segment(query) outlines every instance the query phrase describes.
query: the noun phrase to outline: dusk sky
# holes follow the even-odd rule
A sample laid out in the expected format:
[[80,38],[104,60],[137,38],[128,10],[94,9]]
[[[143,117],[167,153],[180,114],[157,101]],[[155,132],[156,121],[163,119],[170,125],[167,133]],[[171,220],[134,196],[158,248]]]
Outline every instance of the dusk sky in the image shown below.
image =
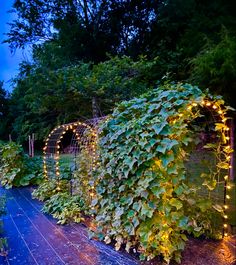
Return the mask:
[[14,14],[8,12],[11,8],[12,4],[15,0],[0,0],[0,81],[4,81],[4,88],[9,91],[11,92],[12,90],[12,86],[10,80],[17,74],[18,70],[19,63],[23,60],[28,58],[30,56],[27,56],[27,52],[22,52],[21,50],[17,50],[14,54],[11,54],[8,44],[2,44],[2,41],[7,37],[3,35],[5,34],[4,33],[8,32],[9,28],[8,22],[10,22],[15,18]]

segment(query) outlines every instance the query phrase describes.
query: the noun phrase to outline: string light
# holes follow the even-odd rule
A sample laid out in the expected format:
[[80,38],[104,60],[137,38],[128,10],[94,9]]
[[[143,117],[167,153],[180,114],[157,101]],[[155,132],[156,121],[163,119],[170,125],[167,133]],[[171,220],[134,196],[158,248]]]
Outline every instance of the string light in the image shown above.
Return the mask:
[[[215,110],[216,110],[220,117],[223,124],[226,125],[227,118],[224,115],[224,110],[220,109],[220,106],[216,106],[219,104],[213,102],[202,100],[201,103],[202,106],[206,105],[207,107],[211,107]],[[224,220],[228,219],[228,216],[225,211],[229,209],[229,207],[230,206],[226,205],[226,199],[229,200],[230,198],[226,191],[231,189],[231,187],[228,183],[229,176],[225,174],[224,179],[224,203],[223,207],[224,209],[224,213],[223,218],[224,216]],[[222,131],[223,137],[229,144],[230,138],[229,136],[225,136],[224,134],[225,130],[227,132],[231,129],[227,126],[224,126],[223,130]],[[229,164],[228,167],[230,170],[231,166],[230,164],[231,156],[226,153],[225,157],[225,161]],[[228,225],[229,224],[225,223],[223,225],[223,237],[226,236],[228,236],[226,229],[228,229]],[[232,147],[228,144],[229,145],[225,146],[226,152]]]
[[[93,137],[93,141],[86,148],[88,152],[92,155],[92,161],[91,170],[94,171],[99,164],[97,161],[96,147],[97,145],[97,132],[94,130],[87,124],[79,122],[74,123],[66,125],[59,126],[52,130],[45,142],[45,146],[43,149],[44,152],[48,150],[48,143],[55,132],[59,133],[59,139],[63,139],[64,135],[67,131],[71,129],[75,135],[75,139],[80,142],[81,140],[77,131],[77,126],[83,126],[91,131],[91,136]],[[222,106],[217,106],[219,102],[211,102],[207,100],[202,100],[200,105],[210,107],[216,111],[220,116],[222,123],[226,123],[227,119],[224,115],[224,111],[220,107]],[[55,157],[56,161],[56,174],[59,180],[60,173],[59,162],[59,154],[60,144],[59,146],[60,140],[57,141],[56,152],[57,156]],[[228,201],[231,197],[226,192],[232,187],[228,183],[228,177],[227,174],[224,178],[225,182],[224,196]],[[96,187],[92,186],[89,193],[92,200],[95,195],[95,188]],[[224,230],[228,228],[228,223],[223,223],[223,237],[229,234]],[[224,216],[223,214],[224,219],[228,219],[228,215],[226,214],[226,210],[230,207],[224,203]],[[46,161],[46,156],[43,157],[45,162],[44,167],[44,172],[46,176],[48,175]],[[194,102],[186,108],[189,110],[192,110],[192,107],[196,107],[198,104]],[[222,131],[222,135],[226,131],[231,129],[225,125]],[[229,162],[231,157],[229,156],[225,156],[225,159]],[[226,135],[225,140],[228,141],[230,140],[230,137]],[[230,149],[230,145],[226,145],[224,149]],[[181,117],[183,116],[183,113],[179,113],[178,116]],[[173,120],[173,124],[174,122],[177,120]],[[62,132],[58,131],[62,129]],[[58,187],[59,189],[59,184]]]

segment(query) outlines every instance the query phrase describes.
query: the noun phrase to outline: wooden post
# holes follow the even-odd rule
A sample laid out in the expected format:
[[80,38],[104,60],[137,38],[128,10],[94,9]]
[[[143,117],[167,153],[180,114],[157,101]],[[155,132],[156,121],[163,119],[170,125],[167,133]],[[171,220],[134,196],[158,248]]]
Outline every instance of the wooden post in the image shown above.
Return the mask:
[[33,132],[31,140],[31,157],[34,157],[34,144],[35,136]]
[[31,136],[29,134],[29,140],[28,138],[29,144],[28,142],[29,148],[29,154],[30,158],[32,154],[31,151]]

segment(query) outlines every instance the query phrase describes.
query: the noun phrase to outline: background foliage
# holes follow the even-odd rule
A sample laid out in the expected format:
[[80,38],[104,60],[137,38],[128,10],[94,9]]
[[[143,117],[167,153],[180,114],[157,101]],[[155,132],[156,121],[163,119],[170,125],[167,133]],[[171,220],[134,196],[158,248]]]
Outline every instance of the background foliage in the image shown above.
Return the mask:
[[[196,236],[204,235],[209,236],[216,236],[216,231],[211,222],[212,218],[220,214],[222,208],[218,205],[214,205],[210,199],[198,197],[197,192],[198,186],[190,185],[187,181],[185,161],[187,160],[196,136],[188,124],[200,115],[196,107],[196,102],[201,103],[205,95],[197,88],[187,84],[179,85],[166,84],[138,98],[120,104],[113,113],[110,120],[102,127],[102,132],[100,136],[100,160],[101,166],[98,170],[97,181],[97,198],[92,202],[97,211],[96,223],[98,227],[97,235],[107,243],[115,240],[117,249],[124,245],[127,251],[134,247],[141,254],[141,258],[151,259],[155,256],[162,255],[165,261],[169,262],[172,258],[179,262],[181,252],[184,248],[187,232]],[[213,174],[205,179],[202,181],[217,177]],[[217,104],[221,105],[222,101],[216,99]],[[219,166],[224,172],[224,167]]]
[[136,62],[127,57],[120,58],[116,57],[108,61],[95,65],[91,63],[82,63],[61,68],[62,69],[53,70],[39,64],[22,64],[21,71],[15,81],[17,85],[12,94],[10,107],[13,114],[13,134],[17,136],[19,141],[24,141],[30,133],[37,132],[37,140],[42,140],[52,129],[56,125],[93,117],[92,100],[94,100],[96,105],[96,113],[100,116],[105,115],[110,112],[116,103],[122,100],[127,100],[142,93],[152,87],[154,83],[150,71],[155,62],[151,62],[143,58]]
[[24,152],[22,146],[13,142],[7,143],[0,143],[0,181],[3,186],[7,188],[11,188],[13,186],[26,186],[30,184],[35,185],[39,184],[43,180],[42,169],[42,162],[40,158],[29,158]]

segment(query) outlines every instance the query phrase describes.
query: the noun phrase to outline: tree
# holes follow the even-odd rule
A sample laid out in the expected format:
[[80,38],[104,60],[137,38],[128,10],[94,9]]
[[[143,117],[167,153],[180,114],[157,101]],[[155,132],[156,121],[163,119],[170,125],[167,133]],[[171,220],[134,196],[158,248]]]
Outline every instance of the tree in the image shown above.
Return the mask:
[[80,63],[76,65],[72,65],[58,69],[51,69],[39,64],[21,63],[20,72],[18,76],[15,80],[15,87],[11,99],[11,113],[15,113],[13,120],[13,131],[21,142],[26,140],[29,134],[33,133],[37,133],[38,139],[43,140],[52,128],[57,125],[93,117],[92,101],[96,105],[97,113],[100,117],[111,112],[115,104],[123,100],[127,100],[139,95],[152,88],[155,83],[151,71],[154,63],[143,58],[136,62],[128,57],[120,58],[116,57],[96,65],[89,63]]
[[40,48],[42,43],[47,42],[53,43],[54,47],[60,48],[61,52],[68,61],[81,60],[97,62],[107,59],[107,53],[114,55],[119,53],[139,55],[143,45],[143,41],[145,34],[149,31],[150,23],[155,17],[155,11],[159,5],[159,1],[147,0],[148,1],[133,0],[129,1],[119,0],[114,1],[102,0],[82,0],[78,1],[68,0],[34,0],[30,1],[24,0],[15,0],[12,11],[18,15],[17,19],[10,23],[10,30],[7,34],[8,38],[7,41],[12,49],[19,48],[23,48],[28,44],[33,44]]
[[233,35],[232,37],[224,28],[220,35],[220,41],[214,42],[209,40],[207,44],[204,48],[192,61],[192,71],[191,75],[190,80],[203,87],[207,87],[213,92],[224,96],[224,98],[230,106],[236,107],[236,103],[232,96],[235,94],[236,88],[236,39]]

